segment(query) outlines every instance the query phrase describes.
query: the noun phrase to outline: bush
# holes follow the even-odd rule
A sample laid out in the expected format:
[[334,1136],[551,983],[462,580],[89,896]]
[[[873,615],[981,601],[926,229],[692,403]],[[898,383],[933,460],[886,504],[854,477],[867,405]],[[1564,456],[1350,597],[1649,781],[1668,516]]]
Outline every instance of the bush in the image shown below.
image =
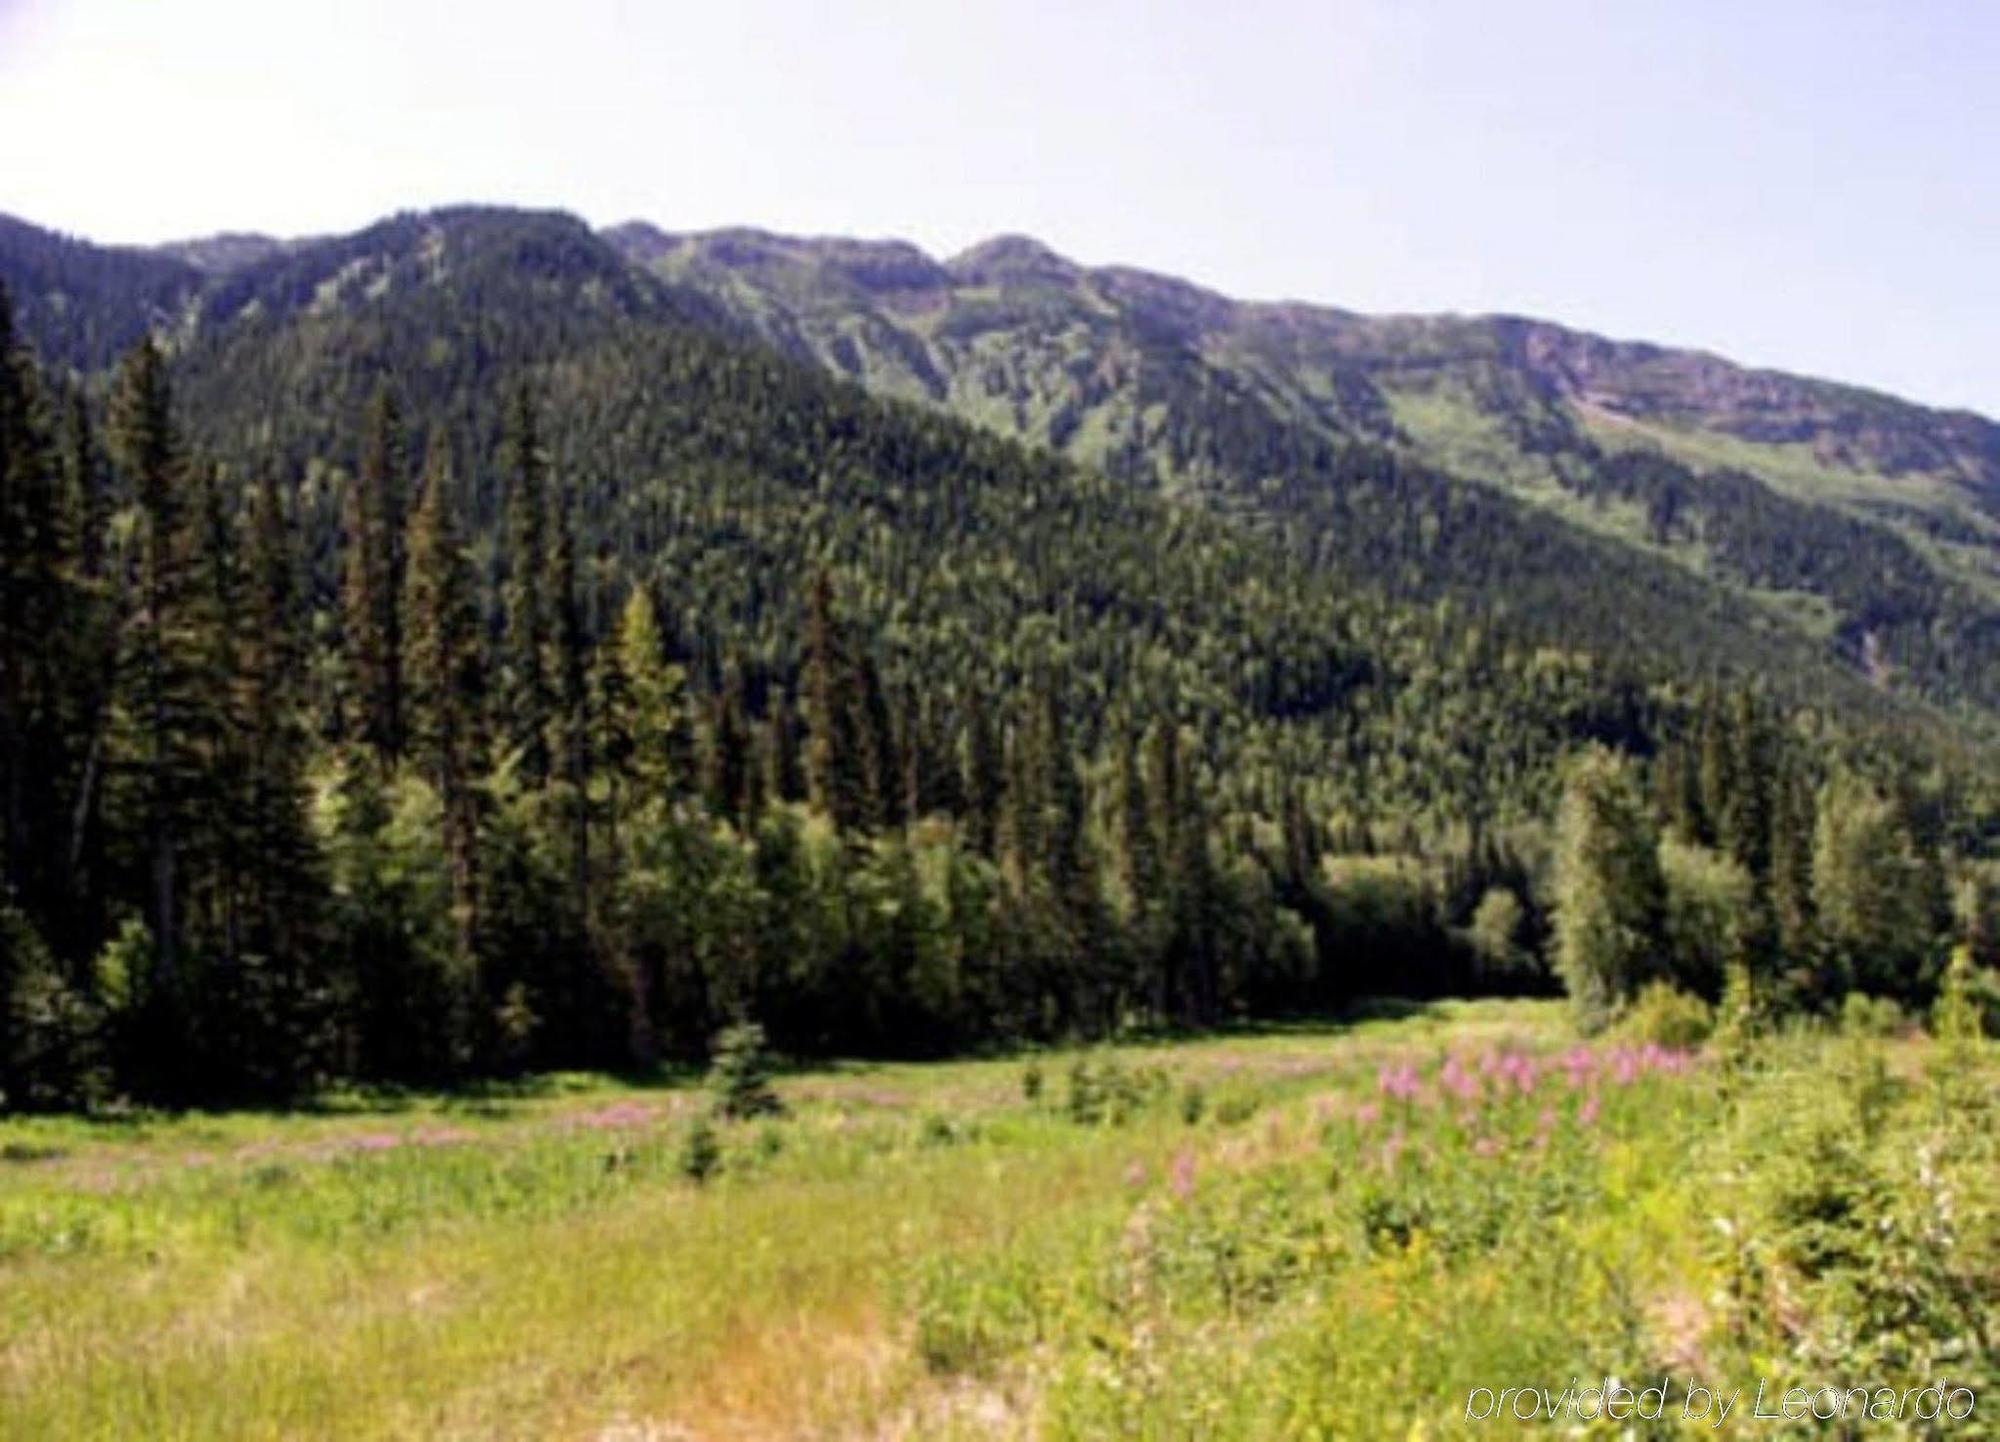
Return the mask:
[[705,1118],[697,1118],[685,1136],[679,1159],[679,1168],[683,1174],[698,1184],[703,1183],[720,1170],[722,1158],[719,1144],[713,1125]]
[[101,1015],[91,1001],[67,983],[37,931],[17,908],[0,905],[0,1110],[51,1110],[82,1105],[96,1098],[104,1085],[99,1052]]
[[1744,962],[1735,960],[1726,967],[1723,991],[1715,1012],[1715,1025],[1710,1042],[1711,1050],[1726,1069],[1740,1072],[1754,1065],[1761,1040],[1769,1030],[1769,1016],[1766,1003]]
[[1180,1101],[1181,1116],[1184,1123],[1190,1126],[1196,1125],[1201,1121],[1206,1109],[1207,1101],[1205,1091],[1199,1083],[1190,1081],[1182,1090]]
[[1031,1061],[1024,1067],[1021,1078],[1021,1089],[1024,1100],[1031,1104],[1039,1100],[1043,1092],[1044,1076],[1040,1063],[1036,1061]]
[[1466,941],[1478,959],[1482,975],[1497,980],[1507,980],[1535,970],[1535,957],[1524,944],[1527,915],[1519,897],[1510,888],[1495,886],[1484,892],[1465,930]]
[[737,1120],[782,1114],[783,1107],[770,1082],[771,1065],[763,1028],[755,1023],[739,1023],[720,1032],[713,1045],[709,1085],[714,1094],[716,1113],[726,1119]]
[[1706,1041],[1714,1031],[1714,1013],[1708,1003],[1665,982],[1656,981],[1646,985],[1626,1010],[1618,1025],[1625,1036],[1666,1047],[1689,1048]]
[[1094,1125],[1103,1119],[1104,1107],[1097,1076],[1086,1057],[1079,1056],[1072,1063],[1067,1074],[1067,1092],[1064,1109],[1070,1120],[1081,1125]]
[[1078,1056],[1069,1069],[1064,1110],[1071,1120],[1081,1125],[1122,1125],[1169,1089],[1169,1079],[1158,1067],[1131,1068],[1108,1056],[1094,1067],[1087,1057]]
[[1858,991],[1850,991],[1844,998],[1840,1014],[1840,1029],[1843,1034],[1854,1037],[1884,1038],[1896,1035],[1907,1027],[1908,1019],[1902,1009],[1892,998],[1871,996]]
[[2000,1038],[2000,974],[1993,969],[1974,964],[1969,946],[1962,946],[1956,949],[1943,977],[1938,998],[1932,1010],[1931,1029],[1934,1035],[1969,1040]]
[[1227,1098],[1216,1106],[1215,1115],[1219,1124],[1228,1127],[1239,1126],[1255,1115],[1258,1109],[1258,1101],[1254,1096],[1236,1095]]

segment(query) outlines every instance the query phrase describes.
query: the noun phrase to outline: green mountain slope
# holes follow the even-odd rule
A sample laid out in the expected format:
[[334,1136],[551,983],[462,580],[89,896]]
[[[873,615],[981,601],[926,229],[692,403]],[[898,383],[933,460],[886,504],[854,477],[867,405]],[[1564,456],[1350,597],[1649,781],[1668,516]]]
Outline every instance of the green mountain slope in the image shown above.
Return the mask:
[[[1977,656],[1914,648],[1939,609],[1937,576],[1882,530],[1827,508],[1801,507],[1702,545],[1772,591],[1823,590],[1821,613],[1748,605],[1670,546],[1641,545],[1525,503],[1521,488],[1467,481],[1429,463],[1396,420],[1397,396],[1357,369],[1222,363],[1222,346],[1270,335],[1282,312],[1231,322],[1238,307],[1191,287],[1131,272],[1085,273],[1028,240],[998,240],[940,267],[906,245],[783,241],[744,232],[680,242],[628,228],[601,237],[562,213],[462,208],[393,218],[348,237],[234,249],[229,262],[203,272],[153,254],[65,245],[96,268],[106,335],[155,320],[176,340],[191,426],[208,449],[243,468],[276,462],[296,471],[329,539],[357,416],[378,377],[394,376],[424,425],[451,426],[472,454],[491,457],[502,392],[526,378],[546,397],[558,458],[578,487],[587,552],[616,577],[647,567],[715,626],[762,628],[759,644],[784,668],[766,581],[825,559],[898,578],[868,604],[893,631],[913,572],[970,614],[1003,602],[1013,627],[1050,612],[1090,619],[1093,668],[1130,648],[1106,617],[1172,615],[1172,625],[1239,629],[1227,643],[1177,633],[1168,672],[1199,660],[1215,699],[1272,689],[1266,709],[1327,710],[1324,680],[1260,682],[1275,672],[1323,678],[1338,616],[1369,612],[1381,654],[1339,673],[1427,679],[1430,708],[1483,705],[1452,694],[1484,683],[1440,671],[1438,656],[1477,653],[1488,630],[1523,664],[1541,647],[1607,673],[1588,709],[1625,716],[1620,687],[1673,682],[1684,691],[1718,671],[1756,678],[1784,698],[1867,716],[1917,717],[1870,684],[1908,668],[1932,697],[1977,694]],[[0,279],[25,298],[26,331],[45,352],[82,366],[91,355],[62,349],[33,245],[0,246]],[[1661,460],[1604,454],[1576,483],[1580,504],[1612,510],[1659,489]],[[1108,490],[1081,473],[1028,483],[1046,464],[1015,452],[972,465],[988,443],[936,417],[938,405],[991,431],[1059,448],[1120,483]],[[1024,555],[1045,556],[1054,536],[1094,538],[1108,527],[1118,538],[1056,585],[1043,573],[1026,592],[1002,577]],[[1242,620],[1221,575],[1281,577],[1314,618]],[[1466,736],[1392,742],[1427,754],[1419,770],[1462,771]],[[927,402],[932,410],[884,409],[823,371],[854,373],[876,394]],[[1007,514],[958,535],[970,484]],[[497,514],[497,485],[483,469],[472,487],[480,525]],[[1800,513],[1839,532],[1837,546],[1799,547]],[[127,294],[171,279],[172,307],[130,307]],[[1683,519],[1726,485],[1695,477]],[[858,478],[832,502],[810,492],[852,469]],[[802,369],[743,341],[754,335],[815,366]],[[969,649],[960,660],[1000,685],[996,668]],[[985,573],[979,599],[962,594],[965,568]],[[1301,656],[1272,655],[1278,637],[1300,637]],[[1297,685],[1320,702],[1274,701]],[[318,544],[330,591],[332,539]],[[1765,510],[1786,500],[1750,483]]]
[[1501,493],[1565,523],[1723,584],[1741,602],[1824,647],[1860,673],[1945,699],[2000,700],[2000,427],[1970,413],[1933,411],[1855,388],[1737,367],[1708,355],[1605,341],[1548,324],[1511,318],[1369,317],[1306,305],[1240,303],[1173,279],[1122,268],[1084,269],[1021,237],[998,238],[940,265],[905,244],[791,239],[742,230],[678,237],[635,223],[606,233],[630,257],[714,297],[773,343],[888,394],[929,402],[1122,475],[1149,478],[1170,489],[1237,490],[1267,483],[1265,447],[1241,439],[1247,429],[1296,431],[1344,449],[1378,449]]

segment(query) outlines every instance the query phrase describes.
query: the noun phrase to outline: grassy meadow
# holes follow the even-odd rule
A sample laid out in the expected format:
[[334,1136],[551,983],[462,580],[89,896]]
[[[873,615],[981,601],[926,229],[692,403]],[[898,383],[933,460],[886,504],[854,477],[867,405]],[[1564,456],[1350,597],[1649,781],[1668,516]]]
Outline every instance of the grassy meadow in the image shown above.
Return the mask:
[[[1696,1052],[1607,1037],[1579,1043],[1559,1004],[1491,1001],[1384,1010],[1370,1019],[1169,1043],[930,1065],[849,1065],[780,1076],[781,1117],[714,1125],[715,1157],[699,1156],[710,1099],[694,1077],[641,1085],[567,1075],[468,1096],[334,1096],[316,1111],[0,1121],[0,1436],[9,1439],[576,1438],[615,1442],[755,1438],[1405,1438],[1476,1431],[1477,1388],[1667,1384],[1662,1418],[1626,1435],[1717,1435],[1713,1413],[1689,1420],[1687,1387],[1803,1386],[1968,1387],[1979,1403],[1969,1418],[1749,1421],[1750,1389],[1724,1427],[1767,1435],[1996,1436],[1993,1102],[2000,1079],[1991,1042],[1936,1042],[1889,1027],[1716,1038]],[[1554,1422],[1485,1421],[1487,1430],[1617,1433],[1571,1414]]]

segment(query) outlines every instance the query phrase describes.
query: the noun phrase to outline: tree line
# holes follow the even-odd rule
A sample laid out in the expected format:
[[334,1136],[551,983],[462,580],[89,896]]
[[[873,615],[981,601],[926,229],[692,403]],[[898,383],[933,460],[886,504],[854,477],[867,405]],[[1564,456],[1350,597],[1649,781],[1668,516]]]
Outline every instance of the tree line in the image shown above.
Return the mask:
[[[553,1066],[641,1066],[702,1053],[719,1028],[753,1018],[787,1051],[928,1054],[998,1042],[1328,1008],[1365,993],[1552,989],[1546,954],[1575,876],[1543,824],[1557,756],[1592,736],[1652,760],[1661,810],[1701,866],[1741,868],[1754,944],[1789,957],[1783,797],[1742,804],[1707,761],[1705,711],[1548,649],[1515,648],[1456,617],[1262,582],[1283,554],[873,404],[780,392],[750,419],[716,405],[685,423],[660,406],[615,419],[642,450],[685,460],[679,482],[614,495],[580,480],[573,430],[551,434],[543,390],[517,377],[491,398],[492,436],[437,401],[411,416],[386,380],[315,458],[196,445],[160,346],[142,339],[100,392],[35,366],[0,305],[0,746],[4,746],[6,901],[0,912],[0,1089],[8,1106],[70,1106],[117,1094],[173,1103],[295,1098],[334,1079],[432,1084]],[[696,355],[675,365],[720,367],[711,395],[765,397],[758,367]],[[1002,667],[972,637],[1010,590],[1019,609]],[[1111,585],[1126,573],[1202,601],[1185,620]],[[806,565],[779,564],[777,546],[811,528],[850,539]],[[995,551],[917,562],[925,537],[996,535]],[[1813,890],[1815,937],[1858,911]],[[699,468],[750,444],[762,470]],[[592,395],[587,361],[567,397]],[[1788,733],[1815,767],[1826,749]]]

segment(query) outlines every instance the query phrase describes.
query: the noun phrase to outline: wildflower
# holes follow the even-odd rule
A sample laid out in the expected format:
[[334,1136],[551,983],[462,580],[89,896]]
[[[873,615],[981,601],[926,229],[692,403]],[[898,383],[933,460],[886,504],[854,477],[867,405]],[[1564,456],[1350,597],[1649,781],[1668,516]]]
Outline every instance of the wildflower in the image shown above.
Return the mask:
[[1597,1068],[1597,1058],[1587,1046],[1579,1044],[1564,1055],[1559,1064],[1566,1074],[1572,1090],[1582,1089],[1594,1075]]
[[1177,1200],[1186,1201],[1191,1197],[1194,1188],[1196,1169],[1194,1154],[1191,1150],[1184,1149],[1176,1154],[1171,1165],[1169,1180],[1170,1189]]
[[1517,1091],[1523,1095],[1532,1093],[1539,1079],[1539,1070],[1534,1060],[1525,1054],[1517,1054],[1510,1058],[1509,1073]]
[[1444,1089],[1462,1100],[1473,1101],[1483,1097],[1483,1087],[1478,1077],[1466,1069],[1457,1056],[1452,1056],[1446,1061],[1439,1074],[1439,1082]]
[[1384,1065],[1378,1072],[1378,1089],[1383,1095],[1407,1101],[1416,1099],[1421,1090],[1421,1084],[1415,1067],[1407,1062],[1393,1066]]
[[1363,1103],[1357,1107],[1354,1114],[1357,1124],[1364,1128],[1371,1126],[1379,1118],[1380,1110],[1379,1105],[1371,1101]]
[[1595,1124],[1600,1110],[1601,1098],[1593,1092],[1580,1106],[1577,1115],[1578,1126],[1589,1128]]
[[1144,1186],[1148,1178],[1147,1169],[1143,1162],[1134,1160],[1126,1170],[1124,1179],[1127,1186],[1134,1189]]
[[1489,1158],[1499,1155],[1504,1146],[1498,1138],[1490,1135],[1478,1138],[1475,1142],[1472,1149],[1475,1155],[1484,1158]]

